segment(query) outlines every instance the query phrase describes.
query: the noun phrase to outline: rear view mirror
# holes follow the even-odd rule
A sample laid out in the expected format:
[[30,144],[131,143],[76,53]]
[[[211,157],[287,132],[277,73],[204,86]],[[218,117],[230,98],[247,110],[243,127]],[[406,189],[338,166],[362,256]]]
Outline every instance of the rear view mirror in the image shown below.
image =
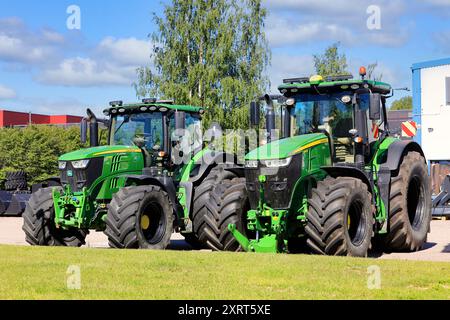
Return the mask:
[[260,122],[260,107],[259,103],[255,102],[251,102],[250,109],[250,122],[251,126],[259,126]]
[[381,118],[381,95],[379,94],[372,94],[370,95],[370,99],[369,114],[370,120],[380,120]]

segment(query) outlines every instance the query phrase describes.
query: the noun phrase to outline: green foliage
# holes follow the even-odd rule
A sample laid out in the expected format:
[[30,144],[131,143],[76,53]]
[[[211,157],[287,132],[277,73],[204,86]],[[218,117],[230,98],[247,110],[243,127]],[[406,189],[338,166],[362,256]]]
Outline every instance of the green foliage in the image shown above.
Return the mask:
[[58,176],[57,162],[60,155],[82,148],[83,146],[80,141],[79,127],[75,127],[65,128],[53,126],[31,126],[24,128],[8,128],[0,129],[0,180],[5,179],[6,172],[13,171],[24,170],[28,175],[29,183],[33,184],[53,176]]
[[173,0],[165,8],[163,17],[153,15],[158,30],[150,36],[155,44],[153,52],[154,68],[145,67],[138,69],[138,81],[135,86],[138,97],[156,97],[175,100],[179,104],[186,104],[204,107],[208,111],[205,117],[205,127],[214,121],[228,128],[248,128],[248,104],[262,94],[268,86],[268,78],[264,75],[270,60],[270,54],[264,31],[264,22],[267,14],[260,0]]
[[393,102],[390,109],[391,111],[402,110],[412,110],[413,108],[413,103],[412,98],[411,96],[407,96]]
[[340,43],[335,43],[327,48],[323,54],[313,55],[314,62],[316,73],[324,77],[329,76],[336,76],[340,75],[349,74],[346,55],[339,53],[339,49]]

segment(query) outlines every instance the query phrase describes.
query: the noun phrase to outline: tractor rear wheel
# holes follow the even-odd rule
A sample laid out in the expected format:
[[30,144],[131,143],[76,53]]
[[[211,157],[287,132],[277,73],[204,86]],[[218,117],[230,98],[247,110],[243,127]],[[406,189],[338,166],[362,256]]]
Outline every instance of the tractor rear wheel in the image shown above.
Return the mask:
[[214,188],[212,195],[207,205],[205,220],[205,226],[200,238],[202,241],[206,242],[209,248],[216,251],[242,251],[241,247],[237,241],[228,229],[229,224],[235,224],[237,228],[241,233],[246,234],[246,215],[249,208],[249,202],[246,189],[246,182],[245,178],[236,178],[232,180],[224,180]]
[[307,237],[307,245],[314,253],[326,255],[343,256],[366,257],[370,248],[374,229],[374,216],[373,207],[371,201],[372,197],[368,190],[367,186],[360,180],[354,178],[344,177],[335,178],[328,178],[318,183],[317,188],[313,189],[309,201],[308,222],[305,230]]
[[414,152],[409,152],[404,158],[397,175],[391,179],[390,203],[389,218],[389,232],[384,239],[385,248],[389,251],[417,251],[421,249],[426,241],[428,233],[430,229],[431,215],[431,191],[427,167],[425,159],[420,153]]
[[173,232],[174,216],[174,212],[173,207],[166,192],[158,186],[134,186],[123,188],[115,194],[109,206],[106,221],[106,228],[105,233],[108,237],[110,247],[124,249],[139,249],[164,250],[169,246],[171,236]]
[[209,231],[206,219],[207,211],[208,213],[207,205],[212,195],[214,188],[223,181],[232,179],[237,176],[233,173],[224,169],[220,165],[213,168],[199,186],[195,188],[194,193],[192,216],[193,220],[193,227],[194,233],[188,236],[186,240],[190,245],[197,249],[210,247],[206,244],[207,235],[204,233]]
[[52,188],[44,188],[46,189],[41,189],[32,195],[23,214],[24,223],[22,228],[26,236],[26,242],[34,246],[58,246],[79,247],[85,244],[85,239],[89,231],[78,229],[72,229],[66,230],[56,228],[54,221],[55,216],[53,199],[52,194]]

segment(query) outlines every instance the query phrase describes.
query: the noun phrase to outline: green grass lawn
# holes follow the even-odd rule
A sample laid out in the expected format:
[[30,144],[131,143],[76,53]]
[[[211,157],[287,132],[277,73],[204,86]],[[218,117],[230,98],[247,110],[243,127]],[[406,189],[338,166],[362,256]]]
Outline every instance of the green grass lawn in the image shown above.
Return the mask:
[[[246,254],[169,251],[128,251],[97,249],[47,248],[6,246],[0,246],[0,299],[197,299],[392,299],[450,299],[450,263],[391,261],[294,255]],[[67,285],[67,270],[70,265],[78,265],[81,271],[81,290],[68,290]],[[377,265],[381,271],[381,290],[369,290],[367,286],[368,274],[368,266]]]

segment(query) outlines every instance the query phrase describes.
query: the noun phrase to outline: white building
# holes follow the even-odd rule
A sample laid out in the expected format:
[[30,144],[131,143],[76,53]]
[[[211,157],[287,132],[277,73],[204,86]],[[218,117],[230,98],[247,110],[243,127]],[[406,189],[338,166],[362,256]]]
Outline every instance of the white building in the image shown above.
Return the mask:
[[450,172],[450,58],[419,63],[412,65],[413,79],[413,119],[418,125],[418,131],[415,140],[421,145],[426,157],[430,164],[431,174],[433,178],[433,189],[437,191],[441,178]]
[[414,64],[412,68],[413,72],[413,119],[420,126],[415,140],[421,144],[426,156],[429,161],[450,161],[450,58],[448,59],[438,60]]

